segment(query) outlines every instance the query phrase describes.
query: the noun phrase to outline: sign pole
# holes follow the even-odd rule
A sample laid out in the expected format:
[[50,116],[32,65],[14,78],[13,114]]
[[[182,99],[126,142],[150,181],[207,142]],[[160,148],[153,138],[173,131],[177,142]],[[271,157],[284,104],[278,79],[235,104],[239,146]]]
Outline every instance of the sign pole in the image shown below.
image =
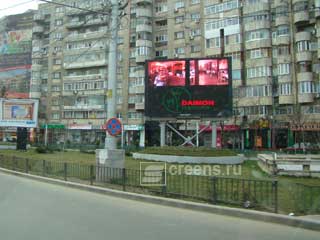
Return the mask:
[[48,125],[46,122],[45,129],[45,146],[47,146],[48,138]]
[[212,138],[211,147],[215,149],[217,148],[217,140],[216,142],[217,138],[217,125],[215,121],[212,121]]
[[[119,4],[118,0],[111,0],[112,15],[111,18],[111,33],[112,37],[111,37],[109,45],[109,49],[106,50],[106,55],[108,52],[108,77],[107,82],[108,80],[107,103],[107,119],[116,118],[116,102],[117,80],[117,48],[118,30]],[[105,141],[105,149],[117,149],[116,139],[115,137],[107,133]],[[110,29],[106,30],[110,32]]]

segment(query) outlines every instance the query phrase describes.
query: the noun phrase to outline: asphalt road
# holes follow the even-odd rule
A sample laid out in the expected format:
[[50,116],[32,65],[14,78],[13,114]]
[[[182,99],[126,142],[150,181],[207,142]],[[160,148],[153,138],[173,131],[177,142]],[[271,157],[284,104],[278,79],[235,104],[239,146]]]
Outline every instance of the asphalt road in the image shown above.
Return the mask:
[[221,240],[225,239],[240,240],[288,239],[292,240],[313,239],[319,240],[320,233],[312,231],[255,221],[179,209],[112,197],[36,181],[0,173],[0,239],[7,240],[61,240],[65,239],[72,240],[93,240],[97,239],[118,240],[150,240],[159,239],[163,240],[194,239],[200,240],[213,239]]

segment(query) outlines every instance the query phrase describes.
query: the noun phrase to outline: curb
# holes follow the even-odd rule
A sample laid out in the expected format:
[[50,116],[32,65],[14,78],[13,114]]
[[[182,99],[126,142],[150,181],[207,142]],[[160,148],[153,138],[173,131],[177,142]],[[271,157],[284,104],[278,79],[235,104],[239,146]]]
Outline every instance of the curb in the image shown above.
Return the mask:
[[39,176],[18,172],[2,168],[0,168],[0,171],[6,173],[44,182],[73,188],[108,195],[128,199],[167,206],[203,212],[242,218],[253,220],[279,224],[293,227],[297,227],[311,230],[320,231],[320,221],[314,220],[304,219],[283,215],[252,210],[247,210],[227,207],[207,204],[190,202],[186,201],[146,195],[127,192],[94,186],[71,182]]

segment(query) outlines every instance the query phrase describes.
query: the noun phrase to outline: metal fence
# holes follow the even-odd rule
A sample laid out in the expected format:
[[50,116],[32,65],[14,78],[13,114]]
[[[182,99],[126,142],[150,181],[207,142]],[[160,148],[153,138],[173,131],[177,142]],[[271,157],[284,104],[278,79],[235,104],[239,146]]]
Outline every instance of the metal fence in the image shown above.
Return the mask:
[[[126,191],[157,195],[168,197],[205,202],[215,204],[224,204],[261,210],[277,212],[278,208],[277,191],[277,181],[263,180],[254,180],[234,178],[201,176],[191,175],[174,175],[167,172],[162,172],[161,184],[155,185],[147,185],[141,184],[140,179],[142,175],[146,175],[152,178],[153,174],[149,170],[147,174],[143,171],[133,169],[111,168],[101,166],[62,162],[12,157],[0,155],[0,167],[17,171],[38,175],[61,179],[67,181],[79,182],[87,184],[118,189]],[[154,176],[159,178],[159,172],[155,172]],[[166,182],[163,181],[166,175]]]
[[313,214],[320,213],[320,187],[318,186],[304,185],[306,184],[297,183],[296,185],[295,192],[293,197],[295,205],[295,209],[299,212],[305,214]]

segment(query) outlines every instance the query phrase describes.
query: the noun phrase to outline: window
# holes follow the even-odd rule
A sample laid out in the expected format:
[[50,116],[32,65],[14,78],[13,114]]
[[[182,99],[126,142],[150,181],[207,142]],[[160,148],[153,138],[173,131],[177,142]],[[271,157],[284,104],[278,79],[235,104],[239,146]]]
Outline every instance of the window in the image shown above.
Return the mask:
[[288,46],[279,46],[277,51],[277,55],[281,56],[285,56],[290,54],[290,47]]
[[224,36],[224,41],[225,45],[229,45],[230,40],[229,42],[230,37],[231,36],[228,35]]
[[161,3],[163,2],[159,3],[155,6],[155,12],[158,13],[162,13],[167,12],[168,8],[167,10],[167,4],[165,3]]
[[60,86],[56,85],[52,85],[51,90],[52,88],[52,92],[59,92],[60,90]]
[[57,33],[52,33],[52,38],[56,40],[62,40],[63,36],[62,38],[62,33],[60,32],[55,32]]
[[232,70],[232,79],[235,80],[241,80],[241,70]]
[[220,37],[215,37],[217,38],[206,39],[206,48],[211,48],[220,47]]
[[292,84],[290,83],[283,83],[279,85],[280,91],[280,95],[291,95],[292,93]]
[[184,16],[179,16],[175,18],[175,23],[177,24],[185,22],[184,21]]
[[175,9],[184,8],[185,4],[184,5],[184,1],[179,1],[175,3]]
[[277,36],[284,36],[289,34],[290,33],[289,26],[287,25],[280,25],[282,26],[278,26],[277,31]]
[[62,19],[58,19],[56,20],[55,21],[55,26],[59,26],[63,25],[63,20]]
[[290,65],[289,63],[285,63],[283,64],[279,64],[278,67],[278,75],[285,75],[290,74]]
[[184,54],[185,53],[185,49],[182,47],[178,47],[180,48],[175,48],[174,50],[175,54]]
[[136,54],[139,56],[148,56],[149,54],[150,49],[149,47],[141,46],[143,47],[139,47],[135,50],[137,50]]
[[239,18],[240,17],[234,17],[230,18],[227,18],[220,20],[211,21],[206,23],[205,25],[205,29],[208,31],[222,28],[226,28],[226,27],[234,25],[238,25],[240,21]]
[[249,53],[247,57],[251,59],[263,58],[261,57],[263,57],[262,49],[255,49],[247,51],[249,52]]
[[61,72],[54,72],[53,75],[53,79],[60,79],[61,77]]
[[249,78],[262,77],[271,76],[271,67],[265,66],[258,66],[260,67],[248,68],[247,69],[247,77]]
[[236,43],[241,43],[241,35],[240,34],[236,34]]
[[184,31],[179,31],[181,32],[176,32],[174,33],[175,37],[175,39],[183,39],[184,37]]
[[246,16],[243,21],[245,22],[243,23],[248,23],[258,21],[265,21],[270,19],[270,14],[267,12],[255,12],[254,14]]
[[142,119],[143,117],[142,113],[138,112],[140,113],[136,112],[128,112],[128,119]]
[[307,81],[303,82],[299,82],[299,92],[300,94],[307,93],[313,93],[314,87],[313,82]]
[[161,35],[157,35],[155,38],[155,41],[158,42],[167,42],[167,35],[163,35],[165,34]]
[[201,50],[201,46],[199,45],[191,45],[191,53],[200,52]]
[[199,21],[200,19],[200,13],[191,13],[191,20],[194,21]]
[[55,119],[56,120],[60,118],[60,114],[58,113],[52,113],[52,119]]
[[239,52],[235,52],[231,53],[228,53],[224,55],[227,57],[231,57],[232,59],[232,63],[233,63],[240,60],[241,58],[241,53]]
[[297,47],[297,51],[299,52],[306,51],[310,50],[310,42],[305,40],[303,41],[301,41],[297,42],[296,47]]
[[298,71],[299,73],[302,72],[310,72],[312,71],[312,67],[311,63],[307,62],[299,62],[297,66],[298,67]]
[[303,11],[308,10],[308,1],[300,2],[300,1],[296,3],[295,3],[293,7],[294,7],[294,11],[296,12],[299,11]]
[[160,50],[156,51],[156,57],[167,57],[168,53],[168,50],[164,49],[166,50]]
[[230,1],[222,3],[211,5],[206,7],[205,9],[205,13],[209,15],[209,14],[213,14],[221,12],[227,11],[238,8],[239,6],[239,1],[237,0],[233,1]]
[[269,30],[265,29],[262,29],[262,30],[246,32],[246,41],[251,41],[263,39],[268,39],[269,37]]
[[197,36],[200,36],[201,34],[201,29],[199,28],[195,29],[192,29],[190,32],[191,36],[195,36],[193,37]]
[[62,64],[62,60],[60,59],[53,59],[53,64],[56,65],[61,65]]
[[56,7],[55,12],[58,13],[63,13],[64,11],[64,7]]
[[191,4],[194,5],[195,4],[199,4],[200,2],[200,0],[191,0]]

